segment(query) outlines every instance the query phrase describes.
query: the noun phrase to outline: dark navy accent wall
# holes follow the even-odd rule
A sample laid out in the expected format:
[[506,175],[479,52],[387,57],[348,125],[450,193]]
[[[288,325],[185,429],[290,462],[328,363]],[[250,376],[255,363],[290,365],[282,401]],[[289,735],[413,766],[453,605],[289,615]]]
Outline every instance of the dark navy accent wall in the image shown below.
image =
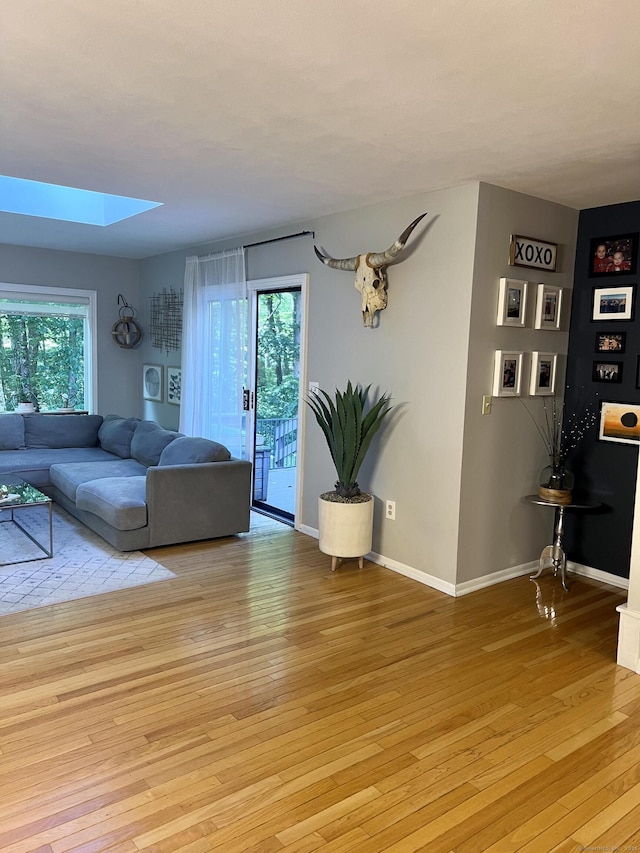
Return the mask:
[[[586,408],[599,412],[601,401],[640,404],[640,390],[636,388],[637,364],[640,351],[640,296],[637,276],[626,272],[591,277],[591,241],[596,238],[640,232],[640,201],[581,211],[579,220],[567,365],[565,400],[565,419],[572,414],[580,415]],[[570,456],[570,466],[576,474],[575,497],[587,497],[604,503],[601,511],[587,513],[572,511],[567,512],[565,544],[569,560],[622,577],[628,577],[638,452],[636,445],[603,442],[598,439],[599,416],[597,422],[587,429],[575,452]],[[632,320],[592,320],[593,288],[635,284],[635,312]],[[598,331],[626,331],[626,346],[623,354],[596,354],[595,339]],[[591,379],[595,360],[616,361],[623,363],[622,382],[618,384],[595,382]]]

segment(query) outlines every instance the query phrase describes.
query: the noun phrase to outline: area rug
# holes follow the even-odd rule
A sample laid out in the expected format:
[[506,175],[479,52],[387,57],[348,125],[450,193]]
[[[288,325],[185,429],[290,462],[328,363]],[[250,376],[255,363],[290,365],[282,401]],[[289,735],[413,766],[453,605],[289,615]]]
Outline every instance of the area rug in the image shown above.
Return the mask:
[[[55,504],[53,510],[53,557],[30,562],[18,562],[0,566],[0,615],[8,614],[103,593],[174,578],[173,573],[139,551],[121,553]],[[0,523],[0,560],[4,563],[29,557],[44,557],[43,553],[12,522]],[[48,512],[43,506],[20,510],[19,520],[37,539],[48,547]],[[8,517],[5,511],[0,514],[0,521]]]

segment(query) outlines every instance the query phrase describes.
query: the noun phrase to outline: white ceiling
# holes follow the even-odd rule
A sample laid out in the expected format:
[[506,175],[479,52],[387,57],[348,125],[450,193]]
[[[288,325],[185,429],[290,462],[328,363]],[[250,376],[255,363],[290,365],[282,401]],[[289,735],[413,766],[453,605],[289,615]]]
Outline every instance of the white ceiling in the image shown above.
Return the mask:
[[640,2],[629,0],[281,0],[4,0],[0,4],[0,174],[165,202],[164,206],[106,229],[0,213],[0,242],[138,258],[474,180],[483,180],[582,209],[640,198]]

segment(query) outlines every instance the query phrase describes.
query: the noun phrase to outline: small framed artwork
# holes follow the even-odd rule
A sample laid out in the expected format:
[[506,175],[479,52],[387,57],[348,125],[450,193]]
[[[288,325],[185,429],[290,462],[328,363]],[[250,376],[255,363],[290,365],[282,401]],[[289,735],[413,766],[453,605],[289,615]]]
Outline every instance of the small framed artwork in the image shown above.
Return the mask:
[[534,351],[532,354],[529,393],[536,396],[542,396],[553,395],[555,392],[557,365],[558,354],[554,353],[546,353]]
[[557,244],[539,240],[519,235],[511,235],[509,258],[509,265],[529,267],[555,272],[557,255]]
[[537,329],[543,329],[560,330],[562,295],[563,289],[560,287],[540,283],[537,288],[536,311],[534,327]]
[[511,352],[499,350],[495,352],[493,388],[493,396],[520,396],[521,392],[523,352],[519,351]]
[[623,362],[602,361],[598,360],[593,362],[592,375],[593,382],[604,382],[612,384],[618,384],[622,382]]
[[599,430],[599,439],[605,441],[633,444],[637,446],[640,441],[640,404],[613,403],[603,402],[601,408]]
[[636,372],[636,389],[640,389],[640,357],[639,355],[637,359]]
[[523,327],[525,323],[528,281],[505,278],[500,278],[497,318],[497,325]]
[[624,353],[626,342],[626,332],[601,332],[596,334],[595,345],[595,353],[601,353],[614,352],[620,354]]
[[620,235],[594,238],[590,241],[589,276],[594,277],[616,275],[622,273],[633,275],[636,271],[637,260],[638,232]]
[[167,402],[176,405],[180,405],[181,401],[181,394],[182,372],[180,367],[167,367],[166,376],[166,398]]
[[161,365],[145,364],[143,367],[143,396],[145,400],[162,402],[162,381],[163,369]]
[[617,287],[597,287],[593,289],[593,307],[592,320],[604,320],[608,321],[619,320],[633,320],[634,300],[634,285]]

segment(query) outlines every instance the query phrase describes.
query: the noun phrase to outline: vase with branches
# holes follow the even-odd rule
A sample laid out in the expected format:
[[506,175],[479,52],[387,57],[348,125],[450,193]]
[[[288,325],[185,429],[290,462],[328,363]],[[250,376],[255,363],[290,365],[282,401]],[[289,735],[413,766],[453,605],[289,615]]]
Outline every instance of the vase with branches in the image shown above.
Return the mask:
[[567,465],[567,458],[577,447],[586,433],[596,423],[597,413],[592,402],[565,417],[564,404],[555,397],[543,399],[543,413],[541,421],[537,420],[523,400],[521,402],[540,436],[549,456],[549,464],[544,468],[540,477],[539,494],[544,499],[562,503],[571,503],[574,483],[574,475]]

